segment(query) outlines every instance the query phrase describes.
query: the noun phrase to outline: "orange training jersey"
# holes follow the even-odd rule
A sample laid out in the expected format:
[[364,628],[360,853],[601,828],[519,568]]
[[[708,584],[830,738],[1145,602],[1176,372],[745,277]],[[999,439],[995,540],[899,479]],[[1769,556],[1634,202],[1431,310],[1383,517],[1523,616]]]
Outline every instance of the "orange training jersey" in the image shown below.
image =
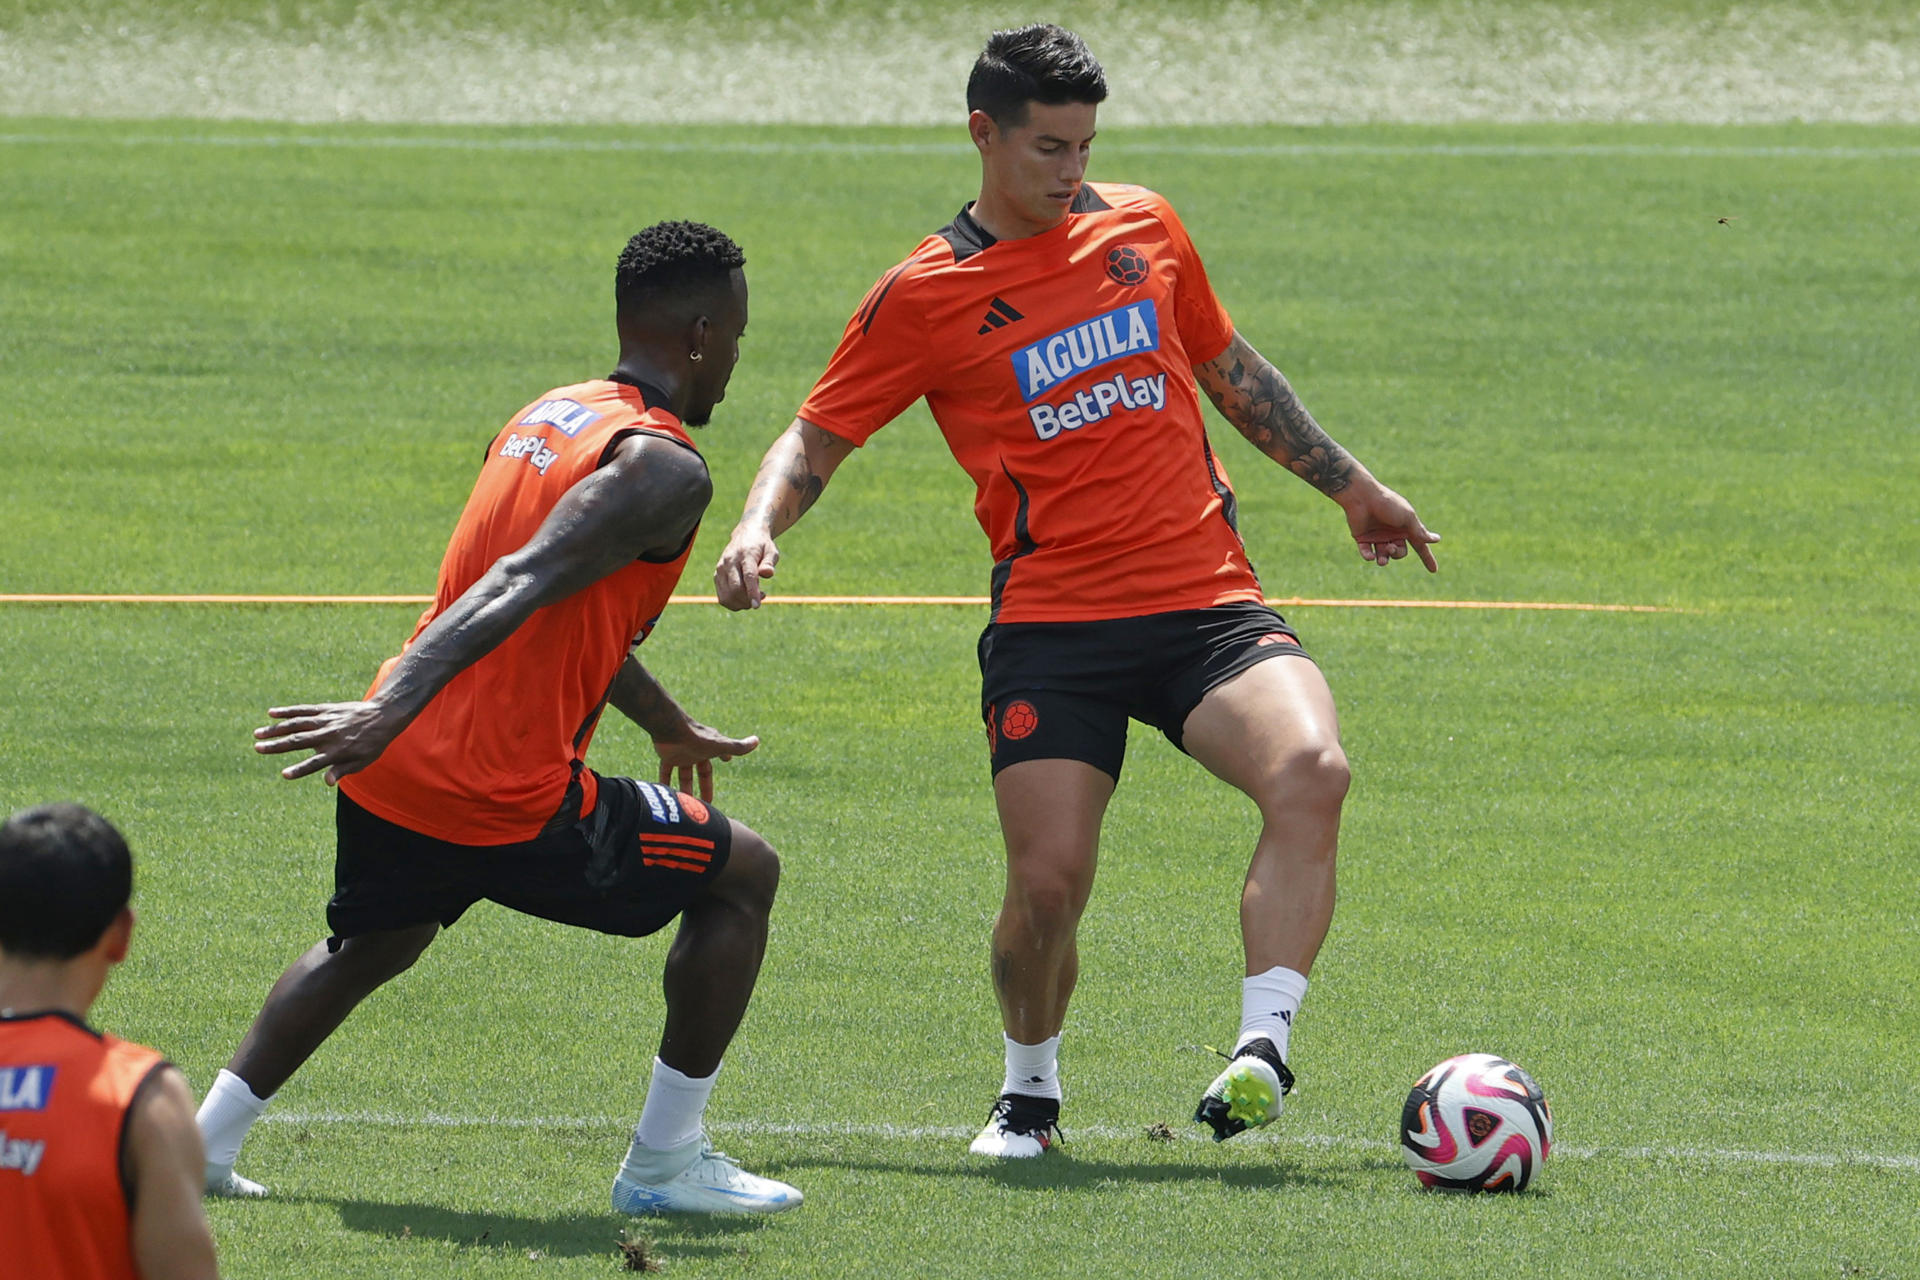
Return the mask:
[[976,485],[975,514],[992,543],[994,618],[1000,622],[1071,621],[1123,617],[1262,598],[1234,523],[1235,503],[1224,469],[1209,448],[1192,367],[1224,352],[1234,330],[1177,215],[1163,197],[1135,185],[1085,184],[1061,225],[1024,240],[996,241],[965,210],[872,287],[798,416],[859,445],[923,395],[951,450]]
[[0,1273],[42,1280],[131,1280],[136,1276],[129,1234],[131,1204],[122,1162],[128,1114],[140,1091],[167,1064],[159,1052],[96,1032],[63,1012],[0,1016],[0,1259]]
[[[454,678],[371,766],[342,780],[341,787],[361,807],[408,829],[460,845],[499,845],[530,840],[552,823],[572,822],[594,808],[598,782],[582,761],[612,683],[632,648],[650,633],[680,577],[694,538],[663,562],[638,560],[576,593],[537,611],[500,645]],[[691,438],[655,393],[622,382],[594,381],[553,390],[515,415],[495,439],[442,562],[435,603],[421,616],[412,641],[502,557],[526,545],[566,491],[608,461],[615,444],[631,435],[650,432],[693,450]],[[399,658],[385,663],[372,686],[377,689]]]

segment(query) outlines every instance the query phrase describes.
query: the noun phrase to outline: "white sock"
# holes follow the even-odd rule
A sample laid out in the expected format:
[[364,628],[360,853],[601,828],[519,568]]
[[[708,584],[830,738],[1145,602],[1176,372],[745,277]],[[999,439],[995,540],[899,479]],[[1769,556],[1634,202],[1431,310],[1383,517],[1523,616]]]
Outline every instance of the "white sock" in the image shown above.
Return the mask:
[[703,1114],[719,1073],[719,1066],[705,1078],[693,1078],[669,1066],[656,1057],[642,1115],[634,1132],[634,1147],[662,1151],[678,1148],[695,1139],[701,1132]]
[[1022,1044],[1003,1034],[1005,1045],[1005,1073],[1002,1092],[1058,1100],[1062,1098],[1057,1059],[1060,1036],[1056,1035],[1036,1045]]
[[208,1165],[223,1170],[231,1170],[243,1141],[253,1123],[265,1109],[270,1100],[257,1097],[243,1079],[222,1068],[199,1108],[196,1118],[204,1146]]
[[1236,1053],[1249,1042],[1260,1037],[1269,1038],[1284,1061],[1287,1053],[1291,1029],[1308,986],[1308,977],[1291,969],[1277,966],[1260,974],[1245,978],[1243,984],[1241,1030],[1235,1044]]

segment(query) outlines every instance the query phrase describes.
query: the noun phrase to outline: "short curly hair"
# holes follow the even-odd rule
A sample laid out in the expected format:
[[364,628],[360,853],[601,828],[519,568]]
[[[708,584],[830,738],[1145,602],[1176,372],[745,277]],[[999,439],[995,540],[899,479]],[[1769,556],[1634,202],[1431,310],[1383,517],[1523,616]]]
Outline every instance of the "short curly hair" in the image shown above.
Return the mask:
[[647,228],[630,238],[619,257],[615,279],[617,313],[625,316],[661,301],[711,289],[725,289],[729,273],[744,266],[745,255],[734,241],[710,225],[689,221],[663,221]]

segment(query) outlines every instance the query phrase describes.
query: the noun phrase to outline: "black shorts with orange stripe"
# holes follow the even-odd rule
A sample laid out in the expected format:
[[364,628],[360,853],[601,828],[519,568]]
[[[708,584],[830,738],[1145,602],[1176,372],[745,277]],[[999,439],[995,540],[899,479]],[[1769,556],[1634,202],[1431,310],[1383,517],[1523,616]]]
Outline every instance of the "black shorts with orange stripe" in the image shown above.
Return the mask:
[[1247,602],[1089,622],[990,623],[980,638],[981,704],[993,774],[1023,760],[1064,758],[1082,761],[1118,780],[1125,756],[1129,719],[1153,725],[1181,750],[1186,719],[1210,691],[1252,666],[1272,658],[1307,655],[1291,625],[1266,605]]
[[578,822],[554,826],[531,841],[497,846],[471,846],[446,842],[384,820],[337,792],[335,892],[327,907],[331,946],[356,935],[433,923],[453,925],[474,902],[486,899],[533,916],[613,935],[637,937],[659,931],[705,891],[729,860],[732,830],[729,818],[695,798],[651,782],[602,776],[594,811]]

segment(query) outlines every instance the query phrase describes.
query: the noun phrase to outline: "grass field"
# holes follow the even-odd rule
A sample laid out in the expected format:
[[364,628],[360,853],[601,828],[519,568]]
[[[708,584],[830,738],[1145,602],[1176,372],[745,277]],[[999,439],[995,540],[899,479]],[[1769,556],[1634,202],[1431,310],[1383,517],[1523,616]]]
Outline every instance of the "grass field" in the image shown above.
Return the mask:
[[[1094,176],[1151,183],[1177,201],[1239,326],[1286,369],[1324,422],[1445,534],[1438,578],[1360,563],[1333,508],[1221,431],[1253,557],[1276,596],[1653,603],[1658,615],[1301,608],[1291,614],[1333,681],[1356,778],[1343,840],[1343,901],[1294,1046],[1303,1088],[1276,1130],[1217,1148],[1182,1123],[1238,1013],[1234,900],[1253,815],[1164,744],[1137,733],[1109,830],[1065,1046],[1068,1145],[1036,1167],[986,1168],[963,1151],[998,1082],[998,1034],[984,961],[1000,866],[973,699],[977,609],[771,607],[747,618],[676,607],[644,656],[703,719],[767,741],[723,773],[721,804],[772,837],[788,867],[767,971],[710,1113],[726,1148],[807,1191],[806,1207],[769,1223],[642,1223],[671,1275],[1920,1276],[1914,819],[1920,771],[1915,434],[1920,129],[1841,127],[1490,127],[1119,131],[1101,143]],[[972,194],[973,163],[946,132],[898,129],[448,129],[8,120],[0,133],[2,591],[425,592],[486,438],[530,396],[611,364],[610,265],[625,235],[657,217],[701,216],[744,243],[754,294],[746,358],[705,446],[718,492],[686,586],[699,592],[766,442],[789,418],[867,284]],[[659,1018],[660,939],[618,943],[479,908],[358,1014],[287,1088],[242,1158],[279,1198],[211,1208],[233,1276],[605,1275],[619,1270],[605,1189],[639,1104]],[[0,606],[0,807],[78,796],[125,825],[141,859],[137,950],[96,1011],[102,1026],[162,1046],[204,1088],[283,964],[318,935],[330,868],[325,789],[281,783],[245,742],[269,702],[355,694],[411,622],[410,608]],[[964,481],[918,408],[852,461],[785,547],[781,591],[979,594],[988,568]],[[1534,1193],[1480,1202],[1418,1194],[1391,1144],[1404,1089],[1433,1060],[1472,1048],[1515,1057],[1547,1087],[1561,1143]],[[645,770],[646,743],[612,723],[594,745],[602,769]]]

